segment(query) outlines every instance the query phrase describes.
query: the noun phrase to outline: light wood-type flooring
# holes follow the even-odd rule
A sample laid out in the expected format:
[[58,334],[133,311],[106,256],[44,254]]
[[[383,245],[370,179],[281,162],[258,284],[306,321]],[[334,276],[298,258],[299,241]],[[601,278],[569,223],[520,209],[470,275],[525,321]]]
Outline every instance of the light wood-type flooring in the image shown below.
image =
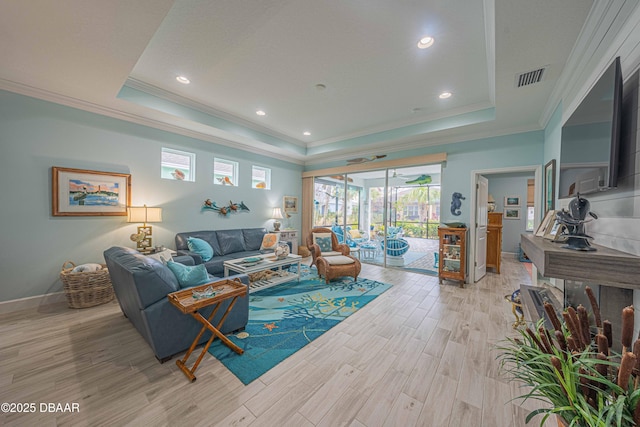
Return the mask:
[[[523,391],[500,376],[492,345],[513,332],[510,305],[502,299],[522,283],[531,284],[525,268],[511,255],[503,255],[502,274],[488,273],[484,279],[461,290],[454,281],[438,285],[438,278],[363,264],[362,277],[394,284],[390,290],[246,387],[215,358],[207,354],[196,372],[197,382],[190,383],[172,360],[160,365],[146,343],[122,314],[116,302],[80,310],[54,306],[0,316],[0,402],[36,403],[38,411],[32,414],[0,413],[0,425],[37,426],[71,425],[200,426],[423,426],[525,426],[524,419],[535,403],[509,401]],[[79,412],[54,413],[40,412],[40,403],[79,403]],[[537,417],[530,425],[538,425]]]

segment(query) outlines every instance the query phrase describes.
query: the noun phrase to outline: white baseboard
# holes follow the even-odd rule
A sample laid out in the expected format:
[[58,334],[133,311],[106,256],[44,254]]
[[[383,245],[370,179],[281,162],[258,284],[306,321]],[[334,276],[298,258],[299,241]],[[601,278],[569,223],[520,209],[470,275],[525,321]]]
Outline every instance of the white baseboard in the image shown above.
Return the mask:
[[0,302],[0,315],[14,312],[29,309],[34,309],[41,306],[62,303],[66,302],[66,297],[63,291],[54,293],[5,301]]

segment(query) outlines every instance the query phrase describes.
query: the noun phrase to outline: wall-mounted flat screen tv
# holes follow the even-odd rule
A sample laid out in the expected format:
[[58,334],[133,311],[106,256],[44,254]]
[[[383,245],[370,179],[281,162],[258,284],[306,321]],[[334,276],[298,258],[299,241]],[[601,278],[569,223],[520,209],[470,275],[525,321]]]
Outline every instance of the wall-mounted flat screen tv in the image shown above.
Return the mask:
[[622,78],[619,56],[606,70],[562,127],[558,198],[572,198],[579,194],[583,195],[615,188],[617,184],[619,160],[618,156],[620,140],[620,123],[622,112]]

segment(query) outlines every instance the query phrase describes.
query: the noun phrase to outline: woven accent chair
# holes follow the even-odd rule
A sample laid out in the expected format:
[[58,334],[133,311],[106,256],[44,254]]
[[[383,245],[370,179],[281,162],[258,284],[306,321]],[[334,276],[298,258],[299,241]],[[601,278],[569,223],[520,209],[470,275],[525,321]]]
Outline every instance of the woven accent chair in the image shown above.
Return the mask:
[[[348,245],[339,243],[335,234],[329,228],[314,228],[310,232],[306,239],[307,245],[312,255],[312,264],[317,266],[319,276],[325,278],[326,283],[336,278],[346,276],[353,277],[355,282],[361,270],[361,264],[359,260],[350,255],[350,250]],[[318,236],[322,239],[330,238],[330,246],[327,239],[323,243],[324,251],[321,250],[320,244],[318,244]],[[316,234],[316,240],[313,239]]]

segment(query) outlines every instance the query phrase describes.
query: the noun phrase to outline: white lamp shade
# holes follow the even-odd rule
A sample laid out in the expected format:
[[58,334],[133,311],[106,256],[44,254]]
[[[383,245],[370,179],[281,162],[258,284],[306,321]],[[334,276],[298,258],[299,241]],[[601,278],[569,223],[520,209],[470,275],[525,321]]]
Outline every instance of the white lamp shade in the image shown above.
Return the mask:
[[277,207],[276,206],[273,210],[271,218],[276,219],[283,219],[284,217],[281,208]]
[[146,205],[141,207],[127,207],[127,222],[141,223],[145,223],[162,222],[162,208],[156,207],[147,207]]

